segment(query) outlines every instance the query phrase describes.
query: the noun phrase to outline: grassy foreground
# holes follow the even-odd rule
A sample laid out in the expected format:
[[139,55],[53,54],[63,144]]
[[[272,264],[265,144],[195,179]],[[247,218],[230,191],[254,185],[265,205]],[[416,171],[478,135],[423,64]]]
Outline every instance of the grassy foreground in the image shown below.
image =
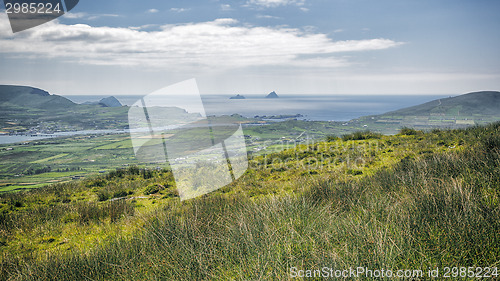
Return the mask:
[[231,185],[202,198],[181,202],[177,198],[169,170],[154,171],[131,168],[77,183],[61,184],[25,192],[1,195],[0,238],[0,280],[287,280],[292,278],[290,269],[311,270],[327,267],[338,269],[365,267],[372,269],[421,269],[452,267],[498,267],[500,259],[500,122],[484,127],[424,133],[405,128],[398,136],[383,136],[371,133],[358,133],[339,139],[329,137],[328,142],[304,146],[252,159],[251,168],[244,176]]

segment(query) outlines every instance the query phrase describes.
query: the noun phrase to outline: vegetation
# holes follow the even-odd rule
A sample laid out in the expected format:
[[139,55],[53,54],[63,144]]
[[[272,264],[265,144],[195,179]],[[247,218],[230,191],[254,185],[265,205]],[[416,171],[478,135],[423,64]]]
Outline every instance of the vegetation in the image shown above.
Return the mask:
[[396,133],[395,129],[402,126],[427,130],[435,128],[447,129],[452,128],[464,128],[473,125],[483,125],[500,121],[500,92],[494,91],[481,91],[432,101],[422,104],[378,115],[363,117],[349,122],[349,125],[354,126],[362,124],[373,131],[392,134]]
[[136,163],[129,135],[118,135],[86,136],[81,136],[33,141],[28,143],[22,143],[0,146],[0,156],[2,160],[0,167],[0,191],[9,191],[30,188],[35,188],[57,182],[67,182],[104,171],[108,172],[126,165],[132,165]]
[[99,105],[84,105],[76,104],[63,97],[55,95],[51,95],[43,90],[31,87],[0,85],[0,110],[2,114],[0,117],[0,132],[32,134],[89,129],[124,129],[127,125],[127,117],[128,107],[123,107],[114,108],[108,107],[103,107]]
[[402,129],[401,127],[400,134],[403,135],[416,135],[423,132],[416,130],[412,128],[407,127],[403,127]]
[[382,135],[380,133],[376,133],[368,131],[358,131],[351,134],[343,135],[342,138],[344,141],[353,140],[362,140],[373,139],[377,139],[381,138]]
[[366,132],[352,134],[344,139],[330,138],[326,142],[303,145],[279,152],[252,157],[248,172],[233,184],[201,198],[179,202],[174,187],[172,173],[166,169],[146,169],[135,166],[81,181],[53,185],[30,191],[2,194],[0,198],[0,250],[2,254],[0,265],[0,279],[21,280],[50,280],[55,279],[78,280],[257,280],[290,280],[290,268],[315,269],[326,266],[342,269],[353,267],[404,269],[424,269],[448,266],[498,266],[500,251],[500,122],[489,126],[455,130],[437,130],[427,133],[404,130],[396,136],[384,136]]
[[[36,188],[57,182],[65,182],[72,181],[81,177],[88,177],[103,172],[110,172],[128,165],[138,164],[129,134],[110,134],[106,135],[86,135],[62,138],[49,139],[6,145],[0,145],[0,192],[7,192],[25,189]],[[278,151],[300,144],[313,143],[334,132],[339,135],[353,133],[357,128],[345,126],[338,130],[340,125],[329,122],[313,122],[292,120],[260,126],[244,126],[248,151],[255,155],[263,154],[272,151]],[[219,118],[212,122],[251,122],[247,119],[235,114],[235,116]],[[191,137],[197,132],[191,132],[187,137]],[[156,168],[155,164],[148,168]]]
[[[260,155],[301,144],[310,144],[325,139],[329,142],[336,142],[335,136],[340,136],[344,141],[355,140],[380,139],[381,134],[398,134],[397,127],[402,128],[399,133],[408,136],[419,136],[426,130],[466,127],[475,124],[485,124],[500,120],[499,109],[500,92],[478,92],[430,102],[420,105],[375,116],[368,116],[346,122],[327,122],[295,120],[302,115],[257,116],[249,119],[237,114],[227,116],[211,117],[211,123],[241,123],[243,127],[249,153],[253,155]],[[5,145],[0,145],[0,192],[7,192],[37,188],[59,182],[68,182],[130,165],[138,164],[132,148],[132,143],[128,134],[105,135],[91,135],[49,139]],[[0,134],[42,134],[80,129],[122,129],[127,127],[127,115],[128,107],[108,108],[95,105],[78,105],[60,96],[52,95],[42,90],[29,87],[0,85]],[[180,119],[185,121],[193,117],[185,116],[183,110],[172,108],[162,110],[172,110]],[[184,139],[192,139],[196,132],[184,134]],[[278,123],[269,120],[286,120]],[[175,123],[180,120],[168,120]],[[156,168],[151,164],[147,168]]]

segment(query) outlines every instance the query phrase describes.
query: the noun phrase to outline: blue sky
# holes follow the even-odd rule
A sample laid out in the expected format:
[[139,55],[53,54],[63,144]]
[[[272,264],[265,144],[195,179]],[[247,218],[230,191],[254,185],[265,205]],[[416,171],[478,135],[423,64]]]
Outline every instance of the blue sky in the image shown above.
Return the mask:
[[500,36],[500,1],[477,0],[473,1],[335,0],[145,1],[94,1],[82,0],[71,12],[60,19],[20,33],[12,34],[5,12],[0,12],[0,83],[36,86],[61,95],[87,94],[92,95],[147,94],[157,89],[195,77],[203,94],[254,94],[267,93],[274,90],[282,94],[448,94],[453,95],[482,90],[500,90],[500,60],[499,56]]

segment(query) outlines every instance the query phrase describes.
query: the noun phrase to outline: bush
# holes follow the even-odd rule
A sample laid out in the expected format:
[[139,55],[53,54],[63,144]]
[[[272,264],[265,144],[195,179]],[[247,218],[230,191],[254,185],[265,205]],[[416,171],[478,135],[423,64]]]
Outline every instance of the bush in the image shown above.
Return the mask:
[[102,187],[106,186],[107,182],[107,181],[103,179],[98,178],[96,179],[90,180],[86,182],[86,186],[89,187]]
[[351,169],[347,171],[348,174],[356,176],[358,175],[362,175],[363,173],[362,171],[358,170],[353,170]]
[[147,195],[158,193],[161,190],[165,188],[163,185],[159,184],[149,184],[144,190],[144,194]]
[[382,136],[382,134],[368,131],[358,131],[351,134],[344,135],[342,136],[342,140],[346,141],[351,140],[359,140],[376,139],[380,139]]
[[406,127],[404,127],[400,129],[400,133],[398,134],[403,135],[416,135],[420,132],[422,131],[418,131],[412,128]]
[[330,135],[326,136],[326,141],[328,142],[332,142],[338,140],[336,139],[340,139],[336,136],[334,135]]
[[112,198],[120,198],[125,197],[130,194],[128,193],[130,192],[128,192],[124,190],[119,190],[114,192]]
[[141,174],[144,180],[145,179],[149,179],[153,177],[153,172],[151,170],[145,169],[141,169]]
[[97,198],[98,196],[98,201],[100,202],[108,200],[111,196],[110,196],[109,192],[108,192],[105,190],[99,190],[96,192]]
[[179,193],[178,193],[177,189],[167,189],[162,193],[164,193],[164,197],[163,195],[162,199],[171,198],[179,197]]

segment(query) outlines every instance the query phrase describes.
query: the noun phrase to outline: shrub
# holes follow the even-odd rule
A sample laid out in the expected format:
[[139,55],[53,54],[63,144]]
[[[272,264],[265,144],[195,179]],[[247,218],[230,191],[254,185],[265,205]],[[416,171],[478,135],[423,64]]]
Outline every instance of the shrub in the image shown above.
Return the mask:
[[351,170],[351,169],[347,171],[348,174],[356,176],[358,175],[362,175],[363,173],[362,171],[358,170]]
[[153,172],[151,170],[145,169],[141,169],[141,175],[143,178],[144,179],[149,179],[153,177]]
[[159,184],[149,184],[144,190],[144,194],[147,195],[158,193],[161,190],[165,188],[163,185]]
[[326,141],[328,142],[332,142],[338,140],[336,139],[340,139],[336,136],[334,135],[330,135],[326,136]]
[[112,198],[118,198],[125,197],[130,194],[128,193],[130,192],[128,192],[124,190],[117,190],[119,191],[115,191],[113,194]]
[[107,183],[107,181],[103,179],[98,178],[96,179],[95,179],[87,181],[85,185],[88,187],[104,187]]
[[104,190],[98,190],[96,193],[99,202],[105,201],[109,199],[111,197],[108,191]]
[[407,127],[403,127],[402,129],[401,127],[399,134],[402,135],[416,135],[421,131],[418,131],[412,128]]
[[179,197],[179,193],[178,193],[177,189],[167,189],[163,192],[164,194],[165,195],[161,198],[163,199],[170,198]]
[[359,140],[376,139],[380,139],[382,135],[383,134],[367,131],[358,131],[351,134],[344,135],[342,136],[342,140],[346,141],[351,140]]

